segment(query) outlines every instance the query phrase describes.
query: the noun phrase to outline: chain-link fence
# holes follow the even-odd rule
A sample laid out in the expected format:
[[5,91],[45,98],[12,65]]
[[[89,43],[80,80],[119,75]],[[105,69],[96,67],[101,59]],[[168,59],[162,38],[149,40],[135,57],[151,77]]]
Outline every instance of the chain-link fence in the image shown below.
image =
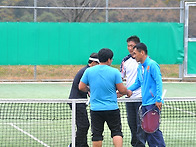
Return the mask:
[[[0,3],[0,21],[3,22],[184,22],[184,0],[163,0],[159,1],[153,0],[148,1],[140,0],[134,0],[130,1],[122,0],[99,0],[95,1],[91,0],[11,0],[2,0]],[[72,79],[81,66],[65,65],[59,65],[54,66],[46,65],[31,65],[27,66],[23,65],[11,66],[6,66],[0,65],[0,79],[4,81],[15,80],[39,80],[43,79],[47,80],[68,79]],[[196,36],[196,25],[195,21],[191,21],[189,29],[189,36],[192,37]],[[192,8],[193,10],[189,16],[194,18],[194,16],[196,9]],[[181,77],[182,66],[180,65],[178,70],[180,71],[177,77]]]

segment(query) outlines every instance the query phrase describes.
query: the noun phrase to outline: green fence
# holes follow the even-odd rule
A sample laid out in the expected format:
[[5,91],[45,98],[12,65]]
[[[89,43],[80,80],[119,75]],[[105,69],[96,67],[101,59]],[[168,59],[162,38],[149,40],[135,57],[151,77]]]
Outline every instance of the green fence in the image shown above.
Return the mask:
[[140,37],[142,42],[144,42],[148,47],[150,57],[155,60],[160,64],[182,64],[184,56],[183,39],[183,23],[118,23],[35,23],[19,22],[21,23],[13,22],[2,22],[0,25],[0,65],[71,65],[75,65],[86,64],[89,56],[93,52],[97,52],[102,48],[109,48],[113,50],[114,54],[114,60],[113,64],[119,64],[124,56],[128,54],[126,43],[127,38],[132,35],[136,35]]
[[196,65],[195,67],[196,59],[196,42],[189,42],[188,45],[188,55],[187,70],[188,68],[187,73],[190,74],[196,74]]

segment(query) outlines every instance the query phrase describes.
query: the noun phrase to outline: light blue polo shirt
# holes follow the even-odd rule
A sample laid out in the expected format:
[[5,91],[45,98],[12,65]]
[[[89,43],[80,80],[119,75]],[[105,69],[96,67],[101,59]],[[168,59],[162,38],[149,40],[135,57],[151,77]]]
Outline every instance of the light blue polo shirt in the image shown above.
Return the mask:
[[118,106],[117,99],[116,88],[116,84],[122,83],[121,75],[120,74],[119,70],[114,68],[107,65],[97,65],[87,69],[84,73],[81,79],[82,82],[90,86],[90,109],[94,111],[95,111],[115,110],[119,108]]

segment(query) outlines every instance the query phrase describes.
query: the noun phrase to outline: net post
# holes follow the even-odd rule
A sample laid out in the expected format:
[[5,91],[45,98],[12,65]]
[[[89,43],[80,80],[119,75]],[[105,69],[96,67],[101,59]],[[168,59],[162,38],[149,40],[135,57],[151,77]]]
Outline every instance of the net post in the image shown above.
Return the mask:
[[75,125],[76,121],[75,123],[76,117],[76,101],[73,100],[72,103],[72,147],[75,147],[75,133],[76,135],[75,130],[76,132],[75,128]]

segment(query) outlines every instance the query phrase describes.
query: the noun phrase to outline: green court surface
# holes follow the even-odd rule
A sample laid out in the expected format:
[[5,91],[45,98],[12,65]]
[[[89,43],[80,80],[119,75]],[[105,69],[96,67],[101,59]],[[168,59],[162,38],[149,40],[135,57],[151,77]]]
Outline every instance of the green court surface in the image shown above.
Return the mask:
[[[41,146],[50,147],[60,147],[67,146],[71,141],[72,114],[70,109],[67,103],[33,103],[0,103],[0,131],[1,139],[0,137],[1,146],[27,147],[28,146],[37,147]],[[160,128],[163,133],[166,146],[173,147],[186,147],[184,146],[192,147],[196,145],[196,125],[195,127],[196,119],[196,101],[191,101],[185,102],[177,101],[175,102],[165,102],[163,110],[161,116],[161,123]],[[123,135],[123,147],[131,147],[130,143],[131,135],[129,127],[128,127],[125,102],[119,103],[119,108],[121,112],[121,119]],[[109,147],[112,146],[111,134],[106,124],[105,125],[103,146]],[[89,128],[88,135],[88,144],[92,147],[91,136],[91,131]],[[88,115],[89,113],[89,107],[87,107]]]
[[[36,146],[56,147],[67,146],[71,141],[72,112],[67,103],[50,103],[48,99],[64,99],[68,99],[68,98],[72,83],[56,83],[52,82],[50,83],[0,83],[0,99],[24,99],[22,100],[31,99],[47,99],[45,103],[25,103],[0,103],[0,137],[1,146],[16,146],[20,147],[33,146],[38,147]],[[196,97],[196,83],[183,83],[163,83],[163,89],[167,89],[166,97],[185,97],[185,101],[174,102],[166,101],[161,115],[161,123],[160,128],[163,133],[166,145],[170,147],[187,146],[196,146],[196,117],[196,101],[186,101],[186,97]],[[123,136],[123,146],[127,147],[131,146],[130,143],[131,136],[127,121],[127,117],[125,103],[123,102],[118,104],[121,111],[121,117]],[[103,146],[113,146],[107,125],[105,128]],[[92,147],[91,136],[91,131],[89,128],[88,139],[88,144]],[[87,107],[88,111],[89,113],[89,107]]]
[[68,98],[71,87],[71,83],[1,83],[0,86],[0,99],[66,99]]
[[[0,99],[66,99],[69,97],[69,93],[71,88],[71,83],[0,83]],[[167,92],[165,97],[196,97],[196,83],[184,83],[180,82],[178,83],[163,83],[163,89],[167,89]]]

